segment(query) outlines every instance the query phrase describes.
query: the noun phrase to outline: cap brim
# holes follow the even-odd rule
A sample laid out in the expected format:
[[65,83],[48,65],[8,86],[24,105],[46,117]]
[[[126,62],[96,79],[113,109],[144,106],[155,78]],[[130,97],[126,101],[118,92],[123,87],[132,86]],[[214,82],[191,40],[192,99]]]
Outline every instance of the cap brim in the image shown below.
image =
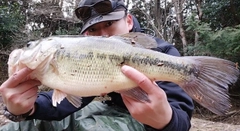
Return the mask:
[[117,12],[112,12],[106,15],[99,15],[90,19],[87,21],[85,23],[82,28],[81,33],[80,31],[81,35],[84,31],[85,32],[86,29],[95,24],[106,21],[113,20],[118,20],[124,17],[125,15],[125,11],[115,11]]

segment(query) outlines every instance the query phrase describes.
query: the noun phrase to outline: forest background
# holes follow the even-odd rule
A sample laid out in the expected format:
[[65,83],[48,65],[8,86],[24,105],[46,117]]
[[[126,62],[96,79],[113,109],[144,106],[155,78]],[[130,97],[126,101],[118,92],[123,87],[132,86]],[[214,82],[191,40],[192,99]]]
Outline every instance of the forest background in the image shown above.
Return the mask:
[[[212,56],[231,60],[237,64],[240,63],[240,0],[140,0],[125,0],[130,12],[136,16],[145,32],[152,35],[159,37],[173,44],[180,52],[184,56],[198,56],[196,55]],[[0,5],[0,84],[7,79],[7,65],[6,65],[9,53],[14,49],[25,45],[29,41],[34,40],[53,35],[60,35],[64,34],[73,35],[79,34],[83,23],[75,17],[74,10],[81,0],[1,0]],[[207,119],[219,121],[227,121],[229,117],[238,116],[240,109],[238,109],[240,105],[240,80],[238,80],[236,84],[230,85],[229,92],[232,99],[233,110],[226,116],[222,117],[216,116],[200,106],[196,103],[195,116]],[[231,120],[232,124],[240,124],[234,120]]]

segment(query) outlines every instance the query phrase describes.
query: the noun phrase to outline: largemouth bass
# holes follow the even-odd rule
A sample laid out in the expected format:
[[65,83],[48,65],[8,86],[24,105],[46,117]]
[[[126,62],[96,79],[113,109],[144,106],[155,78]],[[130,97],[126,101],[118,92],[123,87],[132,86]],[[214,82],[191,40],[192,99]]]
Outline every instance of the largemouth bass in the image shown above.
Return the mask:
[[[138,70],[147,76],[151,81],[169,81],[177,84],[192,98],[197,102],[211,111],[217,114],[222,115],[226,113],[231,106],[228,94],[228,85],[234,83],[238,79],[239,71],[235,63],[227,60],[212,57],[202,56],[191,56],[179,57],[169,55],[156,51],[145,48],[153,48],[157,47],[156,41],[151,37],[138,33],[131,33],[121,36],[101,37],[103,36],[53,36],[35,41],[29,42],[27,47],[14,50],[10,55],[8,63],[9,77],[15,72],[25,67],[35,70],[28,77],[39,80],[44,85],[55,90],[52,97],[54,107],[66,97],[74,106],[79,107],[81,103],[79,97],[96,96],[114,91],[119,92],[129,91],[134,90],[138,85],[125,76],[121,71],[122,65],[128,65]],[[146,98],[135,98],[141,100]],[[142,90],[135,89],[139,92]]]

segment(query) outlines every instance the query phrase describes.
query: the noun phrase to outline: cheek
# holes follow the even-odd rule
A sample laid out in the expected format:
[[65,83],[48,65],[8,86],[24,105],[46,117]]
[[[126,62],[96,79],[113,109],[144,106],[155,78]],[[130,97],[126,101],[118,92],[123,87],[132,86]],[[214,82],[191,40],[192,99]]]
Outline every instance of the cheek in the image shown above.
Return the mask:
[[118,34],[119,35],[129,33],[129,30],[127,25],[125,24],[127,23],[124,23],[120,24],[116,27],[115,28],[113,32],[116,32],[113,34]]

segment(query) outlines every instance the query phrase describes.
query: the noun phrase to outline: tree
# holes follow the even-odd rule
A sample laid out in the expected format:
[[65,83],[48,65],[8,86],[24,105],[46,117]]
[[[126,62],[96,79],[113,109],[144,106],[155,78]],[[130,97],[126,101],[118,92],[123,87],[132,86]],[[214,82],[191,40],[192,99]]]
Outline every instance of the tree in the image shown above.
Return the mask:
[[[220,11],[232,8],[233,6],[238,7],[236,5],[232,5],[232,3],[239,3],[239,5],[238,10],[240,6],[240,2],[235,1],[233,0],[226,2],[228,1],[218,1],[220,2],[213,1],[216,3],[209,3],[211,0],[206,1],[205,3],[199,0],[196,0],[198,12],[197,14],[192,14],[189,18],[188,16],[188,20],[185,24],[189,27],[187,29],[189,32],[194,31],[195,33],[195,38],[196,36],[196,31],[197,33],[198,40],[195,39],[195,40],[192,45],[194,46],[189,46],[189,48],[191,48],[188,53],[191,55],[209,55],[223,58],[231,60],[236,62],[240,62],[238,58],[240,50],[239,49],[240,45],[238,44],[239,38],[240,37],[239,30],[240,22],[235,21],[235,17],[236,18],[240,17],[240,13],[236,13],[233,17],[223,15],[219,16],[219,12],[215,11],[216,10]],[[223,17],[227,17],[229,18],[224,20],[226,21],[220,21],[220,18],[225,18]],[[215,6],[211,6],[214,5],[218,5],[218,9],[212,7],[217,7]],[[226,25],[228,22],[228,26],[220,26],[222,25]],[[217,19],[219,19],[219,22],[214,21]],[[202,14],[201,10],[204,10]],[[212,12],[210,13],[205,13],[207,12]],[[220,23],[221,24],[216,24],[216,23]]]
[[21,6],[18,2],[10,1],[1,1],[0,8],[0,44],[2,48],[4,48],[12,43],[12,42],[19,37],[16,36],[19,36],[21,34],[21,30],[24,26],[24,17],[20,9],[20,5]]
[[215,29],[218,30],[227,27],[233,27],[239,24],[240,24],[240,1],[238,0],[205,0],[204,2],[203,11],[204,15],[203,16],[203,21],[210,24],[210,26],[214,31]]
[[184,25],[183,10],[183,4],[185,0],[173,0],[174,5],[175,9],[176,17],[179,27],[179,30],[182,43],[183,47],[183,54],[186,55],[187,53],[187,46],[188,44],[185,32],[185,29],[183,23]]
[[142,27],[149,33],[155,36],[163,39],[171,43],[175,42],[174,41],[174,38],[175,32],[177,28],[176,25],[177,25],[173,15],[172,7],[173,7],[172,3],[167,1],[168,0],[150,0],[138,1],[134,0],[132,4],[134,6],[130,9],[130,13],[134,14],[138,19]]

